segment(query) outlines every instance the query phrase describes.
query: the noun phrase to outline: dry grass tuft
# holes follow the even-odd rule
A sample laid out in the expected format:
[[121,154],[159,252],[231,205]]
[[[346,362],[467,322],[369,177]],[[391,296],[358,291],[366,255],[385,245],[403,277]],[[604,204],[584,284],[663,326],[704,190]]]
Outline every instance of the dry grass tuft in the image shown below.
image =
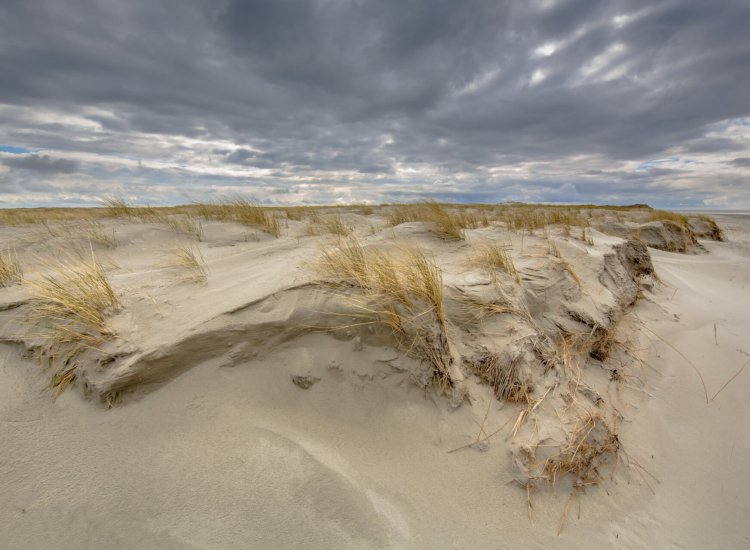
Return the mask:
[[348,236],[351,232],[349,228],[342,222],[341,217],[337,215],[337,216],[324,217],[323,220],[322,225],[326,230],[328,232],[340,236],[344,237]]
[[104,197],[101,201],[105,208],[108,215],[112,217],[135,217],[135,208],[128,204],[124,199],[116,197]]
[[443,306],[443,287],[441,270],[417,247],[403,246],[393,255],[377,249],[365,249],[354,237],[343,241],[336,247],[325,249],[313,268],[327,280],[357,287],[364,295],[367,301],[358,305],[365,315],[388,327],[406,353],[417,357],[429,363],[432,368],[431,379],[424,381],[425,385],[436,384],[444,390],[453,385],[448,369],[453,362],[448,343],[446,321]]
[[486,268],[493,282],[497,280],[497,275],[496,271],[499,269],[511,276],[518,283],[520,283],[520,278],[511,258],[506,249],[493,243],[486,242],[477,246],[475,250],[475,261]]
[[23,278],[23,272],[22,267],[16,255],[15,251],[8,246],[7,250],[4,252],[0,252],[0,287],[5,287],[14,284],[21,283]]
[[115,248],[118,244],[114,231],[114,229],[108,230],[99,222],[95,220],[90,220],[84,227],[84,233],[86,238],[90,241],[98,244],[106,248]]
[[208,270],[204,260],[199,250],[195,249],[192,246],[186,245],[175,251],[173,263],[174,267],[184,270],[187,274],[185,281],[196,283],[203,283],[207,281],[208,275]]
[[669,221],[677,224],[687,228],[688,226],[688,217],[685,215],[673,212],[661,210],[654,210],[648,213],[647,221]]
[[620,446],[616,427],[611,427],[600,413],[588,412],[577,418],[573,428],[569,433],[567,443],[560,448],[558,453],[547,459],[542,467],[542,471],[553,484],[564,476],[571,476],[574,489],[582,489],[586,486],[599,483],[603,478],[603,470],[607,467],[614,468],[617,462]]
[[258,228],[276,237],[280,237],[281,228],[277,217],[266,211],[257,204],[242,198],[236,198],[229,202],[228,205],[235,220],[245,225]]
[[301,221],[303,217],[304,211],[302,207],[289,207],[285,209],[286,216],[290,220]]
[[34,335],[46,341],[39,353],[52,367],[52,386],[60,391],[75,378],[76,356],[86,348],[94,348],[115,334],[107,320],[108,315],[119,310],[121,304],[109,283],[103,268],[96,260],[92,252],[90,261],[72,261],[49,267],[49,271],[39,280],[28,281],[32,296],[29,320],[40,331]]
[[320,216],[316,214],[310,217],[306,229],[306,234],[312,236],[327,234],[333,234],[342,237],[346,237],[351,234],[351,230],[348,226],[344,224],[339,215],[331,216]]
[[530,394],[533,390],[526,381],[520,378],[517,364],[512,361],[504,361],[495,353],[483,353],[478,357],[464,362],[464,366],[479,377],[485,383],[492,387],[497,398],[515,403],[530,403]]
[[173,232],[194,236],[199,242],[203,240],[203,228],[200,220],[189,216],[163,216],[159,220],[170,228]]
[[464,230],[490,224],[485,214],[481,216],[469,211],[464,207],[451,207],[432,201],[425,201],[419,203],[395,206],[389,213],[387,218],[389,225],[395,226],[405,222],[420,221],[430,223],[434,234],[443,240],[460,240],[464,238]]
[[277,216],[253,202],[242,197],[238,197],[216,204],[199,204],[194,207],[202,218],[223,221],[235,221],[244,225],[257,228],[278,238],[281,233],[281,225]]

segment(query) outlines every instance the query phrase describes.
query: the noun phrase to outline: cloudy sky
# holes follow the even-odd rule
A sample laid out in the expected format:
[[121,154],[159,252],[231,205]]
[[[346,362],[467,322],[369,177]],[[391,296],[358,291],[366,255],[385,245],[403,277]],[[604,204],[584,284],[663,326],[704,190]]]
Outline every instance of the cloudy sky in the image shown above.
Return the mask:
[[105,194],[154,205],[218,199],[240,193],[264,203],[304,203],[409,201],[424,198],[467,202],[522,201],[620,203],[646,202],[661,207],[750,208],[750,2],[746,0],[517,0],[3,0],[0,9],[0,206],[95,204]]

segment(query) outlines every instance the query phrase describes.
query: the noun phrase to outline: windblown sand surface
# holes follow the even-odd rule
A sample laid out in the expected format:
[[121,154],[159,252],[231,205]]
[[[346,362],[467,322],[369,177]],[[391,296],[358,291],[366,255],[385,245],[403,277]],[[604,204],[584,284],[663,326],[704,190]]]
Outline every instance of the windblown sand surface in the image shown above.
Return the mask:
[[[113,219],[101,222],[117,235],[118,247],[88,246],[74,225],[0,227],[0,244],[15,246],[27,280],[39,279],[49,260],[77,247],[82,258],[94,251],[123,305],[110,319],[116,337],[81,355],[73,383],[55,399],[49,388],[50,373],[32,355],[42,344],[26,321],[31,295],[27,284],[0,287],[0,548],[742,548],[750,546],[750,367],[721,389],[750,357],[750,216],[716,215],[727,241],[699,241],[705,250],[692,255],[649,249],[657,277],[633,264],[639,245],[592,229],[590,244],[552,227],[546,235],[510,231],[498,224],[467,230],[465,240],[449,242],[436,238],[422,221],[386,227],[382,216],[341,213],[365,250],[397,252],[418,245],[443,273],[446,331],[421,337],[445,354],[447,385],[435,382],[433,366],[364,315],[378,301],[353,285],[319,276],[313,267],[323,248],[339,246],[333,235],[308,236],[303,223],[291,220],[279,239],[234,223],[204,222],[201,241],[158,224]],[[576,475],[552,479],[550,457],[565,447],[583,417],[606,420],[606,431],[593,421],[580,448],[593,445],[599,453]],[[475,251],[483,242],[504,245],[520,274],[490,273],[476,262]],[[512,398],[497,395],[481,374],[490,359],[516,366]],[[207,283],[174,265],[174,251],[187,243],[206,260]]]

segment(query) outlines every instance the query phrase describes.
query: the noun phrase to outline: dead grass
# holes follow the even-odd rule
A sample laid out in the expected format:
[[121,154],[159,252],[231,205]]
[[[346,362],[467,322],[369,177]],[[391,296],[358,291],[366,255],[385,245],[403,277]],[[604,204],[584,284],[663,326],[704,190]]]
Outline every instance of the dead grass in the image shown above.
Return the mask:
[[509,275],[518,283],[520,283],[520,277],[510,256],[505,248],[490,242],[483,242],[476,246],[474,252],[474,258],[475,262],[484,267],[488,272],[494,283],[497,278],[497,270],[501,270]]
[[34,336],[44,341],[39,354],[52,368],[52,387],[56,387],[59,392],[74,379],[78,354],[86,348],[95,348],[115,334],[108,322],[108,315],[118,310],[121,306],[119,299],[110,285],[103,268],[96,260],[92,251],[90,259],[83,261],[72,260],[55,265],[48,265],[46,274],[40,279],[27,281],[32,294],[30,305],[29,321],[36,327],[37,332]]
[[285,209],[286,216],[290,220],[301,221],[303,217],[304,211],[302,207],[290,207]]
[[207,281],[208,277],[208,270],[205,262],[199,250],[196,249],[189,245],[185,245],[175,251],[172,265],[176,268],[183,270],[186,274],[184,280],[188,282],[199,283],[203,283]]
[[117,197],[104,197],[101,201],[108,215],[112,217],[135,217],[135,208],[128,204],[124,199]]
[[357,287],[364,295],[365,301],[355,303],[364,315],[389,328],[403,350],[408,354],[419,358],[431,365],[431,379],[423,381],[426,386],[434,384],[445,390],[454,384],[448,371],[452,361],[446,333],[447,329],[443,305],[443,287],[441,270],[418,247],[402,246],[394,254],[377,249],[365,249],[354,237],[342,241],[338,246],[325,249],[320,259],[312,267],[328,281]]
[[549,253],[558,259],[560,268],[572,278],[579,288],[583,288],[583,283],[581,279],[570,263],[564,258],[556,244],[550,239],[548,239],[548,245]]
[[306,234],[312,236],[327,234],[333,234],[342,237],[350,236],[351,229],[344,223],[339,215],[319,216],[318,214],[311,216],[306,227]]
[[84,227],[84,236],[90,241],[98,244],[106,248],[115,248],[118,244],[114,231],[114,229],[108,230],[98,221],[90,219]]
[[277,216],[270,211],[249,200],[242,197],[236,197],[219,203],[211,204],[198,204],[193,206],[193,210],[206,219],[222,221],[234,221],[250,227],[254,227],[275,237],[279,237],[281,233],[281,225]]
[[191,216],[177,215],[179,216],[163,216],[159,218],[159,222],[163,223],[173,231],[177,233],[194,236],[199,242],[203,240],[203,228],[200,220]]
[[553,484],[565,476],[571,476],[574,488],[580,488],[598,483],[602,480],[605,468],[615,468],[620,447],[616,426],[610,426],[600,413],[588,412],[576,419],[574,426],[569,432],[566,444],[560,447],[559,452],[546,460],[542,468],[543,472]]
[[21,283],[23,279],[23,271],[14,249],[8,246],[5,252],[0,252],[0,287],[6,287],[15,284]]
[[647,221],[669,221],[680,225],[687,228],[688,226],[688,217],[685,215],[673,212],[662,210],[654,210],[648,213]]
[[388,224],[394,226],[404,223],[418,221],[430,223],[432,232],[438,237],[445,240],[460,240],[464,238],[464,230],[489,224],[486,215],[480,216],[473,212],[469,211],[466,207],[445,205],[434,201],[425,201],[409,205],[398,205],[391,209],[387,217]]
[[511,361],[503,361],[498,354],[488,352],[470,360],[464,361],[464,366],[479,377],[485,383],[492,387],[495,396],[499,399],[515,403],[530,403],[530,395],[534,389],[524,380],[520,379],[517,362]]

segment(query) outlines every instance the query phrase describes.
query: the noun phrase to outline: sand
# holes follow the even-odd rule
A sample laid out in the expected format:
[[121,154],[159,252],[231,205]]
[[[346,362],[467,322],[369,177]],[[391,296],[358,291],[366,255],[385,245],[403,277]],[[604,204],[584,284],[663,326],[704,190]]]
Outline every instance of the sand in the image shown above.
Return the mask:
[[[750,216],[714,215],[727,236],[726,242],[700,241],[706,252],[688,255],[649,249],[659,281],[644,280],[634,305],[600,281],[608,256],[623,240],[593,231],[593,246],[558,234],[551,239],[582,281],[580,289],[549,249],[546,238],[517,235],[495,226],[467,231],[467,243],[488,239],[508,243],[521,277],[525,299],[539,323],[570,322],[570,311],[600,320],[610,314],[620,347],[603,364],[594,360],[582,365],[585,380],[617,411],[622,463],[597,484],[571,494],[570,483],[534,485],[532,521],[511,455],[520,443],[558,437],[555,412],[561,413],[564,374],[535,375],[534,383],[551,391],[514,439],[510,430],[524,406],[494,399],[490,389],[458,363],[452,366],[465,398],[419,385],[420,361],[406,356],[382,332],[355,325],[350,292],[313,284],[309,264],[335,236],[306,236],[302,223],[292,222],[279,240],[236,224],[207,222],[201,243],[156,224],[111,220],[120,246],[95,248],[125,306],[111,321],[118,334],[103,351],[115,361],[81,370],[77,383],[54,399],[48,387],[49,373],[25,354],[26,344],[17,337],[28,288],[17,285],[0,290],[0,452],[0,548],[579,548],[740,548],[750,546],[750,475],[746,467],[750,454],[750,368],[709,400],[750,357]],[[459,320],[455,293],[470,292],[485,299],[492,286],[468,260],[471,244],[440,242],[419,222],[384,229],[381,218],[350,213],[343,216],[367,245],[384,246],[406,240],[424,247],[443,271],[449,314]],[[37,226],[0,227],[1,242],[15,245],[31,279],[41,270],[34,258],[50,256],[75,237],[60,230],[53,237]],[[465,358],[490,341],[493,330],[510,342],[528,327],[506,317],[481,324],[451,327],[453,352]],[[185,283],[182,271],[167,265],[174,248],[187,242],[202,252],[209,269],[207,284]],[[503,428],[485,444],[461,448],[475,441],[483,423],[487,433]],[[292,381],[298,376],[312,383],[306,390]],[[622,383],[609,382],[614,369],[623,375]],[[684,354],[705,379],[708,403],[700,379]]]

